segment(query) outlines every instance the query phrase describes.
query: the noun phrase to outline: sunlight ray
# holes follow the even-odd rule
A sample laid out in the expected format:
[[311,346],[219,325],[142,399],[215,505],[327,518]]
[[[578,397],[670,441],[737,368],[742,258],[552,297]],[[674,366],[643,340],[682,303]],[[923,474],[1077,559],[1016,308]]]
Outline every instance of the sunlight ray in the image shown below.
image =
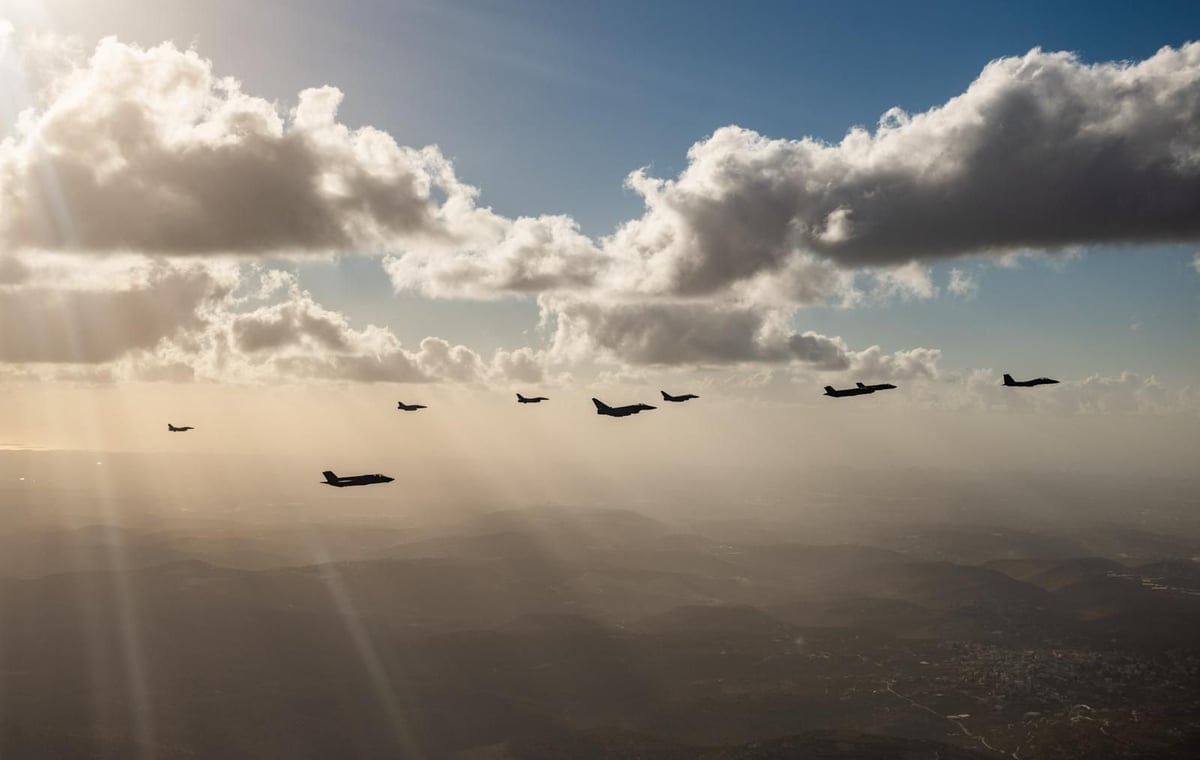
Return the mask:
[[336,563],[322,544],[310,541],[309,549],[322,581],[330,595],[350,639],[357,652],[381,707],[384,711],[403,757],[417,759],[425,757],[418,744],[399,696],[396,692],[385,665],[350,596],[347,592]]
[[[107,576],[110,581],[115,607],[115,617],[129,713],[128,717],[140,760],[152,760],[157,755],[154,725],[154,708],[143,638],[142,622],[137,594],[130,582],[135,570],[129,564],[114,485],[106,468],[98,467],[93,472],[96,486],[94,492],[101,524],[109,527],[110,534],[103,543],[107,556]],[[98,416],[94,408],[88,407],[85,411],[87,425],[93,429],[97,427]]]

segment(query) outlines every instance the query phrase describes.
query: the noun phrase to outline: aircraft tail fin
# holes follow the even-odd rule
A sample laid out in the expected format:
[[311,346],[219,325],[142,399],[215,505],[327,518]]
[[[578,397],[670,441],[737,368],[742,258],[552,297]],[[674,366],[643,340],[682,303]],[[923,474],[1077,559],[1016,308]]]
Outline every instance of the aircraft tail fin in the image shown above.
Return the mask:
[[664,390],[660,390],[661,395],[664,401],[665,400],[670,400],[670,395]]
[[1007,373],[1003,375],[1004,384],[1010,386],[1015,384],[1013,377]]
[[612,409],[608,405],[596,398],[591,398],[598,411]]
[[337,478],[336,474],[332,471],[325,471],[321,474],[323,474],[325,478],[327,483],[333,484],[337,482]]
[[862,382],[857,382],[856,385],[858,388],[862,389],[866,387]]
[[516,395],[519,402],[520,401],[524,401],[528,399],[518,392]]

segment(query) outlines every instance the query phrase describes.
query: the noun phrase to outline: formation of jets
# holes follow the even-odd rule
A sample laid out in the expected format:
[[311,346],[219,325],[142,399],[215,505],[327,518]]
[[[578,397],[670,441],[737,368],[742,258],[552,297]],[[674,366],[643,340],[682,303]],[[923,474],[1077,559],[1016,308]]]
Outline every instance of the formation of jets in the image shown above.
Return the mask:
[[[325,471],[323,484],[339,488],[392,482],[394,478],[381,474],[371,474],[339,477],[333,471]],[[866,395],[897,388],[895,384],[885,383],[868,385],[858,381],[854,388],[836,389],[832,386],[824,386],[824,395],[835,398]],[[613,407],[596,398],[592,398],[598,415],[614,417],[624,417],[638,414],[643,411],[653,410],[657,407],[640,403]],[[1058,380],[1042,377],[1021,381],[1014,380],[1007,372],[1003,377],[1003,386],[1008,387],[1030,387],[1049,384],[1058,384]],[[680,403],[700,397],[694,394],[672,395],[661,389],[660,393],[664,401]],[[527,397],[517,392],[517,402],[521,404],[534,404],[550,400],[543,396]],[[413,411],[428,408],[424,405],[398,402],[397,409],[403,411]],[[168,432],[183,432],[194,430],[193,426],[178,426],[168,423]]]

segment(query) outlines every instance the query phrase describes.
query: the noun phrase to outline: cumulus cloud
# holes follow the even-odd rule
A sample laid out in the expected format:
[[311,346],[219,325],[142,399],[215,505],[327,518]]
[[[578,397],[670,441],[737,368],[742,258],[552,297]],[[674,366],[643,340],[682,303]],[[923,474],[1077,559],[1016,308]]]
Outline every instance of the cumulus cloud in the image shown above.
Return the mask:
[[413,242],[403,254],[384,258],[384,267],[397,290],[416,290],[433,297],[492,299],[507,295],[533,294],[550,291],[584,291],[597,286],[599,276],[610,264],[607,256],[587,237],[580,232],[574,220],[564,216],[524,217],[512,220],[469,204],[448,204],[443,217],[459,235],[451,246],[440,240]]
[[573,298],[542,296],[543,317],[556,323],[550,354],[572,362],[595,356],[635,366],[672,365],[730,365],[797,362],[819,371],[862,371],[881,378],[916,377],[936,377],[940,350],[923,348],[885,356],[877,346],[858,352],[851,350],[841,338],[822,335],[811,331],[800,333],[791,328],[793,310],[687,301],[637,301],[604,303]]
[[[360,382],[446,382],[472,384],[536,381],[545,376],[546,354],[526,348],[497,352],[490,361],[472,349],[435,337],[425,337],[414,351],[407,349],[389,328],[371,325],[356,329],[345,316],[316,302],[308,291],[302,289],[293,275],[275,270],[259,272],[259,289],[245,301],[238,302],[242,310],[223,313],[208,334],[210,360],[221,366],[225,374],[260,380],[334,380]],[[247,303],[275,299],[246,310]]]
[[877,346],[872,346],[853,355],[853,366],[857,373],[866,377],[891,380],[938,379],[941,350],[923,347],[886,354]]
[[[772,139],[741,127],[725,127],[690,148],[687,168],[675,179],[655,178],[640,170],[631,174],[627,184],[644,198],[646,212],[593,245],[571,240],[579,261],[587,261],[585,276],[542,278],[536,284],[542,290],[591,282],[608,293],[697,296],[722,294],[737,285],[788,271],[801,256],[817,257],[845,267],[900,267],[901,279],[882,277],[897,296],[930,297],[935,290],[904,265],[969,254],[1072,250],[1083,245],[1195,240],[1200,232],[1200,43],[1164,49],[1142,62],[1087,65],[1071,54],[1040,51],[991,62],[963,94],[923,113],[886,112],[875,129],[854,128],[839,142]],[[546,246],[532,246],[501,256],[472,252],[443,263],[391,267],[397,287],[423,287],[434,294],[469,295],[475,287],[505,291],[529,289],[530,279],[504,274],[519,269],[513,255],[536,262],[548,255]],[[793,291],[809,303],[838,295],[844,284],[811,267],[806,287],[774,285],[775,293]]]
[[[505,294],[597,289],[610,293],[693,296],[719,293],[768,274],[791,278],[768,288],[775,294],[794,293],[799,303],[836,299],[846,291],[844,281],[796,257],[819,257],[846,267],[888,267],[972,253],[1050,250],[1089,244],[1191,240],[1200,231],[1200,43],[1164,49],[1142,62],[1087,65],[1072,54],[1040,51],[990,62],[963,94],[920,114],[890,109],[874,130],[854,128],[839,142],[774,139],[730,125],[691,147],[686,170],[672,180],[633,171],[627,184],[643,197],[647,211],[602,240],[589,239],[568,216],[506,218],[476,204],[477,190],[461,182],[438,148],[409,149],[372,126],[353,129],[336,121],[342,93],[331,87],[303,90],[290,112],[243,92],[236,79],[215,75],[210,60],[168,44],[145,48],[106,39],[85,60],[68,44],[28,56],[31,80],[41,81],[36,107],[24,113],[0,149],[0,238],[11,248],[133,250],[164,253],[307,251],[362,248],[392,252],[386,266],[396,286],[439,296],[487,298]],[[931,285],[885,277],[899,295],[930,297]]]
[[204,325],[204,307],[216,302],[229,292],[230,285],[205,267],[171,267],[157,264],[144,273],[145,279],[116,289],[80,290],[41,285],[29,287],[0,287],[0,363],[41,363],[46,362],[95,364],[113,361],[136,349],[151,349],[161,342],[182,337]]
[[[262,269],[249,277],[236,265],[188,260],[104,259],[53,257],[28,265],[21,258],[22,276],[15,284],[0,284],[0,365],[5,376],[94,383],[119,381],[186,382],[195,380],[229,382],[282,382],[293,381],[507,383],[537,381],[545,377],[546,354],[526,348],[497,352],[490,361],[467,347],[427,336],[414,351],[406,348],[391,330],[373,324],[357,329],[345,316],[316,302],[289,272]],[[61,288],[50,284],[57,275]]]
[[542,309],[552,315],[556,324],[552,352],[573,359],[599,354],[636,365],[702,363],[729,364],[758,361],[779,362],[795,357],[838,365],[845,348],[822,336],[792,336],[787,329],[786,313],[743,306],[716,305],[700,302],[652,302],[640,301],[605,303],[568,297],[542,297]]
[[349,350],[356,339],[364,337],[353,332],[345,318],[340,314],[326,309],[315,303],[307,293],[293,293],[293,298],[285,302],[235,316],[230,327],[236,347],[245,352],[277,351],[289,347],[308,347],[335,352]]
[[[39,44],[26,57],[35,102],[0,144],[0,273],[10,314],[37,314],[38,258],[57,252],[143,252],[154,256],[217,253],[263,254],[357,250],[386,253],[382,263],[395,288],[432,296],[479,299],[536,295],[553,339],[546,351],[503,352],[490,359],[432,337],[410,351],[385,327],[356,328],[276,274],[262,280],[255,295],[176,291],[177,311],[164,310],[161,331],[131,327],[125,344],[85,333],[89,347],[68,349],[69,332],[58,330],[43,349],[14,337],[12,355],[99,363],[136,351],[161,352],[161,341],[207,359],[171,357],[156,372],[172,378],[184,364],[199,378],[237,366],[301,377],[475,382],[504,376],[535,383],[548,363],[595,354],[633,365],[800,363],[820,371],[862,370],[894,377],[936,377],[937,350],[853,351],[840,339],[793,328],[797,306],[936,297],[930,263],[962,255],[1076,250],[1082,245],[1196,240],[1200,226],[1200,43],[1164,49],[1141,62],[1087,65],[1071,54],[1040,51],[991,62],[963,94],[920,114],[890,109],[873,129],[852,128],[840,142],[774,139],[732,125],[691,147],[685,170],[670,179],[635,170],[626,182],[644,201],[645,211],[601,239],[590,238],[566,215],[508,218],[478,204],[479,190],[462,182],[437,147],[408,148],[373,127],[351,128],[337,121],[341,92],[331,87],[304,90],[290,111],[248,93],[197,53],[167,44],[146,48],[106,39],[87,55],[71,44]],[[155,307],[143,283],[116,293],[97,286],[80,287],[53,312],[76,324],[126,301],[140,315]],[[978,287],[973,276],[954,268],[945,291],[969,299]]]
[[1086,65],[1073,55],[1033,50],[1025,56],[992,61],[962,95],[924,113],[909,115],[895,108],[884,115],[875,131],[853,128],[839,144],[827,144],[811,139],[777,141],[738,127],[725,127],[689,150],[689,165],[676,180],[661,180],[634,173],[629,184],[646,198],[648,214],[622,228],[613,241],[649,262],[653,280],[690,293],[708,293],[764,270],[775,270],[798,248],[854,267],[1027,248],[1056,249],[1072,245],[1189,240],[1200,234],[1200,43],[1177,49],[1165,48],[1141,63]]
[[386,245],[404,237],[447,237],[449,233],[431,194],[436,187],[449,197],[460,186],[440,181],[453,173],[437,148],[416,149],[400,146],[385,132],[369,127],[350,129],[336,120],[341,93],[331,86],[302,91],[295,107],[285,115],[270,101],[244,94],[236,79],[214,75],[212,64],[192,50],[181,50],[168,43],[145,49],[109,38],[101,41],[87,60],[75,60],[70,45],[27,57],[30,80],[42,81],[35,107],[20,114],[13,135],[0,143],[0,186],[3,198],[0,237],[6,247],[82,251],[130,250],[161,254],[224,252],[316,251]]
[[[779,306],[815,305],[832,303],[842,307],[851,307],[861,302],[865,295],[858,285],[856,273],[839,267],[833,263],[807,254],[793,254],[778,272],[763,272],[739,284],[733,289],[733,297],[746,302]],[[883,295],[878,279],[873,291],[876,296]]]
[[[549,362],[546,352],[525,347],[512,351],[498,350],[492,359],[492,372],[494,376],[509,383],[542,383],[550,379],[547,369]],[[561,376],[553,378],[553,382],[563,382],[570,378]]]
[[[790,306],[937,297],[930,261],[986,252],[1001,262],[1042,250],[1070,254],[1089,244],[1185,240],[1200,238],[1200,44],[1192,43],[1136,63],[1085,64],[1072,54],[1037,51],[991,62],[963,94],[920,114],[889,110],[873,130],[854,128],[839,143],[772,139],[740,127],[724,127],[691,148],[685,170],[674,179],[654,178],[644,171],[632,172],[627,184],[644,198],[646,212],[599,240],[541,234],[535,244],[462,250],[449,257],[434,250],[391,257],[386,265],[395,286],[436,296],[475,297],[541,291],[543,314],[557,318],[556,351],[592,349],[636,363],[718,363],[810,361],[821,367],[840,360],[827,343],[819,353],[781,327]],[[955,267],[945,291],[968,300],[979,290],[975,276]],[[522,261],[542,276],[526,276]]]

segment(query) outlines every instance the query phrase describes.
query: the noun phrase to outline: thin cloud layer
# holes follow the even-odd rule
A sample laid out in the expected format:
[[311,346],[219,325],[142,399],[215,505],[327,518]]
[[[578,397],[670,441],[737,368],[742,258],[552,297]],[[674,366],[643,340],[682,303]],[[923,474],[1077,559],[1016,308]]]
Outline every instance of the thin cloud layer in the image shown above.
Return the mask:
[[1002,382],[1002,372],[991,369],[976,369],[967,372],[946,374],[941,383],[922,385],[917,395],[921,402],[941,409],[980,410],[996,412],[1020,412],[1034,414],[1057,414],[1102,415],[1125,414],[1152,415],[1200,414],[1200,389],[1194,386],[1168,387],[1152,375],[1126,370],[1114,375],[1095,374],[1078,380],[1064,378],[1060,384],[1027,389],[1005,387]]
[[971,300],[977,295],[979,287],[977,278],[972,274],[961,269],[957,268],[952,268],[950,272],[949,281],[947,285],[948,292],[957,297],[966,300]]
[[[546,353],[526,348],[499,352],[489,361],[469,348],[435,337],[424,338],[415,351],[406,348],[391,330],[371,324],[357,330],[343,314],[320,305],[289,273],[265,269],[252,276],[225,262],[197,262],[193,260],[95,259],[66,257],[26,267],[20,284],[0,285],[0,374],[8,379],[45,379],[93,383],[125,381],[267,383],[309,381],[493,384],[548,381]],[[47,277],[60,276],[62,287],[46,285]]]

